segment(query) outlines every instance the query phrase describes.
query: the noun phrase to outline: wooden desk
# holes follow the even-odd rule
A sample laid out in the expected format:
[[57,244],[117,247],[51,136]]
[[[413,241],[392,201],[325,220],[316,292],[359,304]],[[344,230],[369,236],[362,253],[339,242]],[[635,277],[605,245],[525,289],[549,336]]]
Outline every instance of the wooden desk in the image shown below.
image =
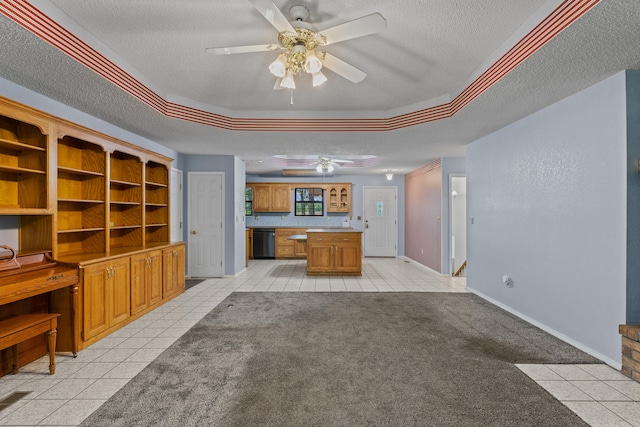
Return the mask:
[[[17,255],[19,267],[8,270],[0,271],[0,306],[21,301],[38,295],[49,294],[49,310],[62,314],[57,325],[64,345],[60,349],[66,351],[71,351],[75,357],[79,348],[76,338],[79,334],[79,322],[77,318],[79,303],[79,295],[78,291],[79,275],[78,268],[59,263],[50,258],[50,253],[45,251]],[[31,314],[27,313],[14,313],[15,314]]]

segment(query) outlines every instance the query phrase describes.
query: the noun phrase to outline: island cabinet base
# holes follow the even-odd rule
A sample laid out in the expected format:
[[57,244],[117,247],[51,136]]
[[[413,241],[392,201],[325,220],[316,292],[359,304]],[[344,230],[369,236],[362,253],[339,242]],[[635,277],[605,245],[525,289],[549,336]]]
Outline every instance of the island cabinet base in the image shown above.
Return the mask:
[[360,276],[362,272],[361,237],[361,232],[351,230],[347,231],[315,231],[307,230],[307,275],[341,275]]

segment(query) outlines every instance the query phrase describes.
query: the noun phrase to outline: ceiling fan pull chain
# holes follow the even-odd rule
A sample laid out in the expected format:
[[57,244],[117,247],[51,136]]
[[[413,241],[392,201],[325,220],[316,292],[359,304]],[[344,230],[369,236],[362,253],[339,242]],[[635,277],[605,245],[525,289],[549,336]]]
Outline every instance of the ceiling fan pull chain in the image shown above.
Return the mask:
[[293,103],[293,89],[290,89],[290,105],[293,105],[294,101]]

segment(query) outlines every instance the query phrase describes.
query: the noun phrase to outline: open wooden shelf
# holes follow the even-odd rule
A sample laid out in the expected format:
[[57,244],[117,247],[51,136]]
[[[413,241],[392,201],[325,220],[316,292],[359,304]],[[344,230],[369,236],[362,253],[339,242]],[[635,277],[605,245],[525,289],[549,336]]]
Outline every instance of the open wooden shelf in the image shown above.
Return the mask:
[[19,152],[26,151],[37,151],[46,152],[46,148],[23,143],[17,141],[0,138],[0,148],[11,150]]
[[69,233],[79,233],[88,232],[103,231],[106,229],[102,228],[85,228],[81,229],[58,229],[58,233],[60,234]]
[[145,243],[167,241],[169,238],[169,176],[167,166],[150,160],[145,167]]
[[48,203],[47,168],[47,137],[38,126],[9,117],[0,116],[0,206],[7,206],[22,213],[28,214],[30,209],[35,209],[39,211],[50,209]]
[[58,201],[60,203],[77,203],[98,204],[103,204],[105,200],[99,200],[79,199],[67,199],[59,198]]
[[23,167],[15,167],[3,165],[0,165],[0,172],[5,172],[21,174],[40,174],[45,175],[46,171],[42,170],[25,168]]
[[84,260],[116,253],[123,253],[150,245],[169,244],[169,167],[171,159],[162,155],[5,99],[0,99],[0,215],[16,215],[19,219],[19,249],[45,248],[67,261],[76,258]]
[[110,182],[113,185],[117,185],[125,187],[141,187],[141,183],[136,182],[126,181],[111,179]]
[[104,173],[73,168],[58,166],[58,172],[61,173],[65,173],[74,175],[87,176],[104,176]]

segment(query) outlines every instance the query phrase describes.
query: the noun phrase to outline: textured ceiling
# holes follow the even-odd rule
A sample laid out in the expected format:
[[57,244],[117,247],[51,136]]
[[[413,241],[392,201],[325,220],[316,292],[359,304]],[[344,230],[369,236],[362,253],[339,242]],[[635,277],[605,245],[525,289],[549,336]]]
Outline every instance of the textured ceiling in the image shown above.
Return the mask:
[[[216,56],[205,53],[205,48],[273,43],[278,33],[246,0],[203,1],[45,0],[31,3],[46,19],[33,25],[19,20],[34,13],[34,8],[0,17],[0,76],[185,154],[235,154],[247,162],[247,173],[265,173],[281,169],[267,160],[272,155],[376,155],[381,159],[377,166],[357,170],[340,168],[335,173],[381,173],[388,168],[404,174],[437,157],[463,155],[466,144],[623,69],[637,68],[640,63],[640,3],[636,0],[569,1],[489,0],[475,2],[442,0],[416,1],[292,1],[274,0],[286,15],[293,4],[305,4],[311,12],[308,20],[321,30],[377,11],[387,19],[386,31],[328,46],[326,50],[369,74],[365,80],[356,85],[327,70],[328,83],[316,89],[299,77],[295,91],[273,91],[274,79],[266,68],[277,54],[271,52]],[[77,51],[69,55],[47,25],[48,19],[79,39],[78,45],[86,45],[96,72],[79,62]],[[562,12],[553,26],[536,37],[544,42],[522,45],[504,66],[498,67],[500,59],[561,8]],[[544,35],[557,28],[564,30],[553,38]],[[25,1],[5,1],[12,5],[25,5]]]

